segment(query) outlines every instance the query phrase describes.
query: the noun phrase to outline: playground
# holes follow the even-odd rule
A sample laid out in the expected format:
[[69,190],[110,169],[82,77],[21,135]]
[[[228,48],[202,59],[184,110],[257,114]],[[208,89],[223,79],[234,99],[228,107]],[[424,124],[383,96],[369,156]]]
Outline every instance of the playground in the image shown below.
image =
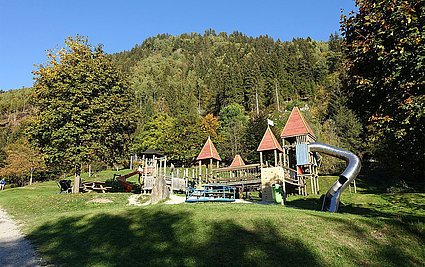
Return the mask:
[[[125,192],[137,191],[145,194],[160,190],[163,197],[160,201],[175,193],[185,193],[187,202],[232,202],[236,199],[251,199],[254,194],[263,202],[274,202],[284,205],[288,195],[317,195],[324,194],[321,211],[337,212],[339,207],[342,192],[348,187],[351,193],[351,183],[356,193],[356,178],[361,168],[361,161],[355,154],[343,149],[315,142],[317,138],[299,110],[295,105],[281,133],[282,145],[278,142],[269,125],[266,130],[257,150],[259,154],[259,163],[246,164],[240,154],[236,154],[230,166],[220,166],[221,158],[210,137],[206,141],[199,154],[194,165],[189,168],[183,166],[178,168],[167,162],[167,156],[153,149],[149,149],[139,154],[130,157],[130,172],[123,174],[114,173],[113,182],[120,185]],[[331,186],[320,189],[319,169],[320,161],[318,153],[339,158],[345,160],[347,165],[345,170]],[[84,181],[79,186],[79,192],[110,192],[113,188],[112,184],[99,181]],[[60,180],[59,184],[61,193],[71,193],[71,180]],[[162,179],[167,188],[160,188],[156,186]],[[137,177],[137,183],[129,181],[133,177]]]
[[[375,266],[399,265],[420,266],[425,262],[425,194],[418,193],[402,194],[386,193],[364,176],[358,176],[360,166],[355,155],[348,151],[314,142],[315,136],[301,116],[292,128],[302,132],[282,131],[282,146],[268,127],[258,148],[260,163],[246,164],[240,154],[236,155],[230,166],[219,166],[220,156],[209,137],[199,154],[196,165],[189,167],[177,167],[167,163],[167,156],[153,150],[148,150],[132,160],[132,168],[117,171],[105,170],[94,175],[82,174],[81,194],[70,194],[70,182],[59,183],[53,181],[2,191],[0,195],[0,204],[14,219],[22,223],[22,230],[42,259],[35,260],[55,265],[76,266],[109,266],[126,265],[172,266],[271,265],[284,266],[288,265]],[[317,153],[343,158],[348,164],[341,176],[319,176],[320,158]],[[161,179],[164,181],[162,189],[172,194],[155,205],[150,205],[150,197]]]

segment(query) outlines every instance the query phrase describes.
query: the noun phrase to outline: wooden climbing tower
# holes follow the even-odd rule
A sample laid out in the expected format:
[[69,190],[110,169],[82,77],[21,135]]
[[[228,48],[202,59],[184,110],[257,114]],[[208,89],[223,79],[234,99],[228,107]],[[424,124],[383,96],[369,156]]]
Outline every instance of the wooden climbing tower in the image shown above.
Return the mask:
[[[268,202],[273,201],[272,184],[280,184],[284,183],[284,172],[280,165],[282,153],[283,150],[269,126],[268,126],[259,146],[257,150],[260,154],[261,181],[262,200]],[[274,164],[272,164],[273,160],[273,154],[274,156]],[[266,163],[263,161],[266,160]]]
[[[217,151],[212,142],[210,137],[209,136],[203,148],[196,159],[198,161],[199,165],[199,177],[200,181],[204,181],[207,183],[212,179],[213,171],[212,172],[213,166],[213,162],[216,161],[217,165],[217,169],[219,166],[219,161],[221,161],[221,159]],[[207,166],[207,170],[206,172],[204,177],[203,178],[202,171],[202,164],[208,165]],[[209,164],[209,169],[208,167]]]
[[314,153],[309,152],[308,145],[316,141],[316,137],[305,119],[302,115],[299,109],[295,105],[285,126],[282,131],[281,135],[283,146],[283,167],[292,171],[292,173],[296,173],[296,177],[292,177],[298,179],[298,190],[300,195],[307,195],[307,191],[306,188],[308,180],[310,180],[311,188],[311,193],[315,195],[319,191],[317,157]]

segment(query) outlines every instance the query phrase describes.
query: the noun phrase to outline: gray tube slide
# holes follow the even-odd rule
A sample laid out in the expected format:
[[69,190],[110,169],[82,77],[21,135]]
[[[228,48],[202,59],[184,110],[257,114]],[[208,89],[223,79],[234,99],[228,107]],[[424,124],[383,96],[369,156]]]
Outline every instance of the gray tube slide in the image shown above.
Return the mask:
[[360,160],[356,155],[349,151],[332,146],[320,143],[313,143],[309,145],[310,152],[318,152],[333,156],[345,160],[348,164],[344,172],[340,175],[338,180],[333,184],[327,192],[323,201],[322,208],[321,210],[324,211],[337,212],[339,207],[341,192],[354,180],[358,174],[361,168],[361,164]]

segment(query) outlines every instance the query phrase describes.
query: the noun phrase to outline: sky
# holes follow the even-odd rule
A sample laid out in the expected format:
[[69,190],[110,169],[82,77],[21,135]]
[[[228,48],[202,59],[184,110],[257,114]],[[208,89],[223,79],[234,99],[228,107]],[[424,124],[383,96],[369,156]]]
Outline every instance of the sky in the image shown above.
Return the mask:
[[107,54],[129,50],[137,44],[141,44],[148,37],[163,33],[174,35],[195,32],[203,34],[206,30],[212,28],[218,33],[223,31],[229,34],[237,30],[248,36],[268,35],[276,40],[289,41],[296,37],[311,38],[318,41],[327,41],[331,33],[338,32],[342,9],[345,15],[355,8],[355,0],[261,0],[253,1],[249,0],[179,1],[152,0],[148,1],[138,0],[74,0],[70,1],[56,0],[0,0],[0,90],[6,90],[32,86],[35,66],[47,61],[46,50],[65,46],[63,40],[69,36],[82,35],[88,37],[90,43],[94,45],[102,43]]

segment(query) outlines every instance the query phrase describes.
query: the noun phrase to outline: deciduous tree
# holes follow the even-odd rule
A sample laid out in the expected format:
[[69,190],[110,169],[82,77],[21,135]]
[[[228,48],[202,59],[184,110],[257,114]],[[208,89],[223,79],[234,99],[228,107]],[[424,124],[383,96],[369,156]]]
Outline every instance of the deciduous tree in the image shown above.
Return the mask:
[[28,142],[27,139],[21,139],[17,142],[9,145],[6,149],[7,156],[5,161],[5,165],[0,168],[0,175],[1,175],[20,181],[22,181],[24,177],[30,177],[29,184],[31,185],[33,181],[33,176],[34,172],[38,171],[42,171],[46,170],[43,156],[37,148],[33,148]]
[[380,159],[400,175],[409,176],[424,177],[425,147],[425,43],[425,6],[423,0],[413,0],[405,1],[399,0],[389,1],[363,0],[357,2],[359,10],[347,18],[343,18],[342,25],[344,39],[344,50],[346,58],[345,66],[348,76],[348,89],[351,94],[352,106],[357,112],[369,128],[369,138],[378,148]]
[[74,38],[70,37],[66,39],[64,48],[48,51],[46,64],[37,66],[37,70],[34,71],[35,77],[33,102],[37,109],[37,113],[30,127],[30,137],[41,149],[46,156],[46,162],[51,166],[68,169],[71,167],[75,168],[74,193],[79,191],[81,164],[87,164],[94,160],[102,160],[110,164],[117,162],[123,155],[127,148],[128,135],[134,131],[135,125],[132,114],[134,97],[126,77],[104,52],[101,45],[92,48],[87,39],[78,35]]

